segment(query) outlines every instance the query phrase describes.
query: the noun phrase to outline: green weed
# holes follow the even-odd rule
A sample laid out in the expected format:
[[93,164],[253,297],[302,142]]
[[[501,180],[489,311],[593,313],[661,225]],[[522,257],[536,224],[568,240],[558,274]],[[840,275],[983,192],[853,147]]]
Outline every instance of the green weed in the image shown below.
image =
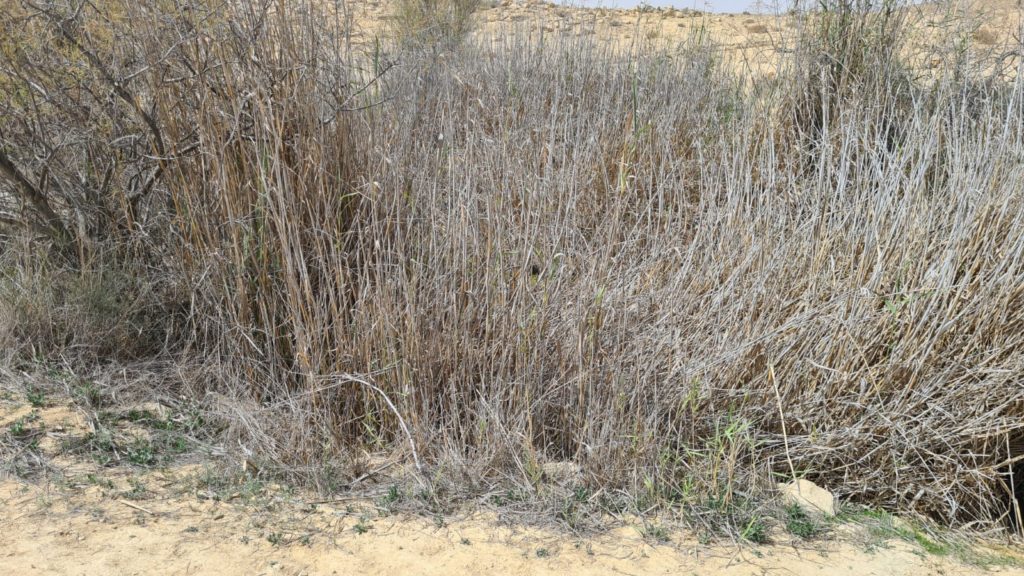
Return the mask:
[[820,529],[817,523],[797,504],[791,504],[785,507],[785,525],[788,532],[802,539],[810,539],[817,535]]

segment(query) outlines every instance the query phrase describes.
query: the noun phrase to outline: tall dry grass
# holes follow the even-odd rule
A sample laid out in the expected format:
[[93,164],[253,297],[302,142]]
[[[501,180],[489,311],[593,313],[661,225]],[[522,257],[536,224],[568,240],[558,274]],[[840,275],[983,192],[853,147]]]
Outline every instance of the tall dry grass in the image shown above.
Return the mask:
[[[235,1],[215,8],[202,3],[132,30],[143,39],[106,47],[89,44],[118,81],[111,84],[89,56],[70,51],[93,91],[74,92],[127,133],[113,142],[87,124],[51,174],[99,173],[83,150],[111,151],[125,137],[138,144],[109,178],[112,198],[155,173],[144,203],[105,210],[101,236],[75,225],[75,200],[39,183],[69,237],[36,225],[36,237],[74,245],[75,265],[46,271],[77,278],[87,269],[139,266],[144,282],[127,293],[146,296],[168,321],[150,329],[163,354],[203,368],[192,389],[233,393],[239,401],[226,438],[297,469],[313,468],[369,446],[414,454],[424,473],[475,486],[506,482],[537,486],[545,461],[576,461],[589,487],[623,490],[649,502],[728,505],[766,495],[777,478],[805,475],[853,501],[930,515],[950,523],[997,520],[1007,514],[1008,441],[1024,435],[1024,331],[1021,85],[961,68],[922,83],[898,59],[900,23],[876,12],[850,10],[809,29],[776,80],[750,81],[734,74],[714,47],[698,40],[667,50],[619,51],[589,40],[518,35],[431,51],[377,52],[365,71],[341,49],[343,25],[308,4]],[[43,182],[53,157],[27,151],[44,137],[10,118],[33,118],[25,105],[0,126],[4,149],[30,181]],[[31,256],[15,243],[23,229],[5,241],[5,304],[22,311],[20,278],[56,256]],[[60,22],[117,27],[96,4],[35,11],[22,6],[45,30],[60,32]],[[44,352],[67,344],[37,335],[54,320],[11,316],[8,339]],[[15,180],[5,179],[13,222],[50,221]],[[38,93],[22,71],[35,62],[7,58],[4,89]],[[118,357],[94,348],[90,361]]]

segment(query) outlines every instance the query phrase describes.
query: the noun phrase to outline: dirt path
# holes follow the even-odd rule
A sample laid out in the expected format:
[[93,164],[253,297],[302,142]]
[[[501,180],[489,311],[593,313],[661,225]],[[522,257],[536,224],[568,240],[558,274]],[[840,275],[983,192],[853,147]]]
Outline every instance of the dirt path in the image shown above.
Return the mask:
[[[337,500],[317,502],[317,496],[272,483],[255,472],[200,448],[201,431],[193,427],[190,410],[151,403],[98,407],[0,387],[0,575],[82,575],[400,575],[409,574],[467,576],[482,574],[593,575],[616,574],[785,575],[838,574],[857,576],[1024,574],[1024,550],[940,537],[883,514],[884,525],[861,517],[829,525],[823,533],[806,542],[776,524],[768,535],[772,545],[699,542],[694,532],[644,531],[646,520],[626,517],[609,518],[607,532],[582,538],[562,529],[526,525],[532,518],[495,504],[465,505],[466,512],[425,513],[430,504],[385,483],[362,482],[360,495],[335,490]],[[401,514],[401,510],[418,510],[422,515]]]
[[[955,559],[930,556],[905,541],[882,542],[859,538],[854,529],[837,539],[798,546],[710,546],[675,538],[668,544],[651,544],[636,528],[622,527],[598,537],[580,539],[554,531],[503,526],[485,514],[436,522],[419,517],[370,517],[347,505],[305,506],[274,496],[257,504],[237,492],[217,501],[201,490],[192,493],[174,488],[189,485],[195,469],[178,471],[154,473],[140,479],[128,472],[98,481],[98,485],[71,485],[60,489],[10,480],[0,483],[0,518],[4,518],[4,530],[0,532],[0,573],[24,575],[253,575],[414,574],[435,575],[518,574],[712,574],[716,575],[811,574],[875,575],[964,575],[993,573],[983,568],[964,565]],[[999,573],[1024,574],[1021,568],[1002,568]]]

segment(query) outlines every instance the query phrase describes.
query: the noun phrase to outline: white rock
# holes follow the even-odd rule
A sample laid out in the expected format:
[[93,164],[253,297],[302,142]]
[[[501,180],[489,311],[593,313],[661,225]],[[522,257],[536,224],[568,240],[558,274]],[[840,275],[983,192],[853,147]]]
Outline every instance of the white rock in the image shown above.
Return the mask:
[[807,513],[820,515],[835,516],[835,498],[832,493],[807,480],[800,479],[793,482],[777,485],[782,495],[785,503],[798,505]]
[[542,465],[542,470],[543,476],[546,481],[561,485],[565,485],[577,480],[581,477],[582,473],[581,467],[573,462],[564,461],[566,462],[547,462]]

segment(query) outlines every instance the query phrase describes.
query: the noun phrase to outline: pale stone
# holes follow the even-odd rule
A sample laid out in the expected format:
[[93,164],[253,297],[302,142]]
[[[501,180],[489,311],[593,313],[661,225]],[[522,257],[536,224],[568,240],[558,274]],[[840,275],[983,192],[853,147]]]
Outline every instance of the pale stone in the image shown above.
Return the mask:
[[560,485],[568,483],[579,478],[582,472],[580,467],[574,462],[563,461],[561,462],[547,462],[542,465],[543,476],[546,481]]
[[835,516],[835,498],[832,493],[807,480],[800,479],[793,482],[777,485],[786,504],[795,504],[808,513],[829,516]]
[[157,402],[145,402],[133,405],[129,408],[122,411],[123,414],[127,414],[128,412],[133,410],[137,412],[147,412],[153,416],[160,419],[165,419],[169,416],[169,411],[167,407]]

